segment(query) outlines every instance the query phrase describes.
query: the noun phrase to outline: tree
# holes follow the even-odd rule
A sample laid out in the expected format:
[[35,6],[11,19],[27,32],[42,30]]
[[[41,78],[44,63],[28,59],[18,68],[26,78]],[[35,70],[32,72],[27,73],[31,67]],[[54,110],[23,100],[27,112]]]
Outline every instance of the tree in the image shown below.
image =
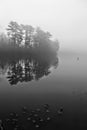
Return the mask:
[[7,33],[11,42],[11,44],[12,42],[14,46],[18,45],[18,47],[21,43],[23,39],[23,31],[21,27],[17,22],[11,21],[8,26],[7,30],[8,32]]
[[0,36],[0,46],[4,47],[3,46],[5,47],[8,43],[8,40],[7,36],[3,33],[1,33]]
[[55,51],[58,51],[59,49],[59,41],[56,39],[57,40],[53,41],[53,47]]
[[25,46],[28,47],[29,47],[33,38],[34,28],[32,26],[28,25],[22,25],[24,24],[21,25],[24,33]]
[[20,46],[23,40],[23,36],[24,34],[23,29],[21,25],[19,25],[17,33],[17,45]]
[[37,27],[36,32],[34,36],[34,43],[37,43],[39,48],[42,49],[40,48],[44,49],[42,48],[47,48],[49,45],[51,36],[52,36],[49,32],[45,32],[41,29],[39,28],[41,27]]
[[22,43],[26,46],[25,47],[29,48],[33,43],[34,48],[39,48],[37,49],[42,51],[43,50],[47,51],[45,50],[49,51],[53,46],[54,51],[58,50],[59,46],[57,45],[59,44],[57,40],[55,41],[51,40],[52,35],[47,31],[43,31],[40,27],[37,27],[36,29],[31,26],[32,25],[28,25],[20,24],[20,26],[17,22],[11,21],[8,26],[7,31],[8,31],[7,33],[9,38],[9,42],[12,44],[13,42],[13,46],[21,47],[19,46],[23,44]]
[[8,32],[7,33],[9,37],[11,39],[11,43],[12,41],[14,45],[16,45],[16,41],[17,29],[17,23],[12,21],[11,21],[8,26],[7,30]]

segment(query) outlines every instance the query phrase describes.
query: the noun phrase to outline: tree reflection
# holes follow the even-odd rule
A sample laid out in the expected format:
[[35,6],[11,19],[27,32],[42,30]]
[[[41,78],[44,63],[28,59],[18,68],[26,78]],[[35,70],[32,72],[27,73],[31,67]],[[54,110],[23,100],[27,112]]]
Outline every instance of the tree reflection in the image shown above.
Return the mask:
[[[44,76],[46,76],[50,74],[51,72],[50,68],[52,67],[56,68],[58,65],[58,59],[56,55],[54,56],[49,56],[43,55],[45,56],[40,56],[36,57],[30,56],[26,58],[24,57],[16,59],[12,60],[14,59],[7,60],[9,59],[4,60],[6,59],[0,61],[0,67],[3,71],[4,67],[6,70],[6,75],[7,75],[6,77],[11,85],[15,85],[19,82],[26,82],[34,80],[38,80]],[[6,68],[7,65],[7,70]]]

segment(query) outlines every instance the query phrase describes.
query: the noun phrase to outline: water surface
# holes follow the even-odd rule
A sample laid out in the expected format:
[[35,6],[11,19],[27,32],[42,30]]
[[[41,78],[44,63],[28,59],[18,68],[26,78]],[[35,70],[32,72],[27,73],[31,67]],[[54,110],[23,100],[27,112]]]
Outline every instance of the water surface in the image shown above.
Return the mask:
[[[48,104],[49,105],[50,113],[46,114],[42,114],[40,115],[45,121],[44,125],[40,126],[40,129],[59,129],[65,129],[63,128],[72,129],[80,129],[87,128],[87,96],[87,59],[86,61],[87,55],[85,54],[78,54],[66,55],[66,56],[59,53],[57,56],[50,56],[48,57],[44,55],[44,57],[32,57],[24,58],[24,57],[17,59],[11,59],[9,58],[5,59],[1,58],[0,61],[0,117],[5,123],[5,119],[10,116],[8,115],[12,112],[15,112],[19,114],[21,119],[22,117],[25,121],[21,121],[21,125],[22,127],[22,123],[26,130],[28,127],[26,119],[27,119],[29,115],[23,115],[22,110],[25,106],[29,111],[35,110],[39,107],[43,113],[44,113],[43,106],[44,108],[44,104]],[[46,123],[47,116],[51,118],[51,121],[47,122]],[[35,129],[32,125],[30,129]],[[62,110],[60,114],[59,111],[61,110],[62,107]],[[13,127],[10,128],[13,129]]]

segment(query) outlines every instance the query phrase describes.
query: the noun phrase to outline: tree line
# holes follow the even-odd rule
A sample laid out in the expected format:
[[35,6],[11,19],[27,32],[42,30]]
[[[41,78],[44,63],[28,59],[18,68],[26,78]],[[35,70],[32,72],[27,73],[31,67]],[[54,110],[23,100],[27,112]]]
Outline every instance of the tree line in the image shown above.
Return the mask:
[[11,21],[8,25],[7,29],[6,27],[7,35],[6,37],[4,33],[3,36],[1,33],[0,38],[0,43],[7,43],[12,46],[15,47],[28,47],[26,48],[35,47],[41,47],[39,48],[43,47],[41,48],[45,47],[49,47],[51,45],[55,46],[56,50],[57,49],[59,48],[59,44],[58,40],[52,41],[54,40],[51,40],[52,35],[47,31],[48,32],[43,31],[40,27],[34,28],[34,27],[30,25],[18,24],[17,22],[13,21]]

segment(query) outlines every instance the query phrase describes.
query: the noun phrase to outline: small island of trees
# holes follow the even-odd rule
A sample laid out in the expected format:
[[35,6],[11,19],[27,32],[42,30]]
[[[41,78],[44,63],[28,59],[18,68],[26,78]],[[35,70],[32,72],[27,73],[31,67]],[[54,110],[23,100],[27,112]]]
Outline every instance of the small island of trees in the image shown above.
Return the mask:
[[14,52],[19,53],[17,54],[23,53],[21,54],[26,53],[30,53],[41,52],[41,53],[45,51],[46,52],[57,52],[59,48],[59,44],[58,40],[53,40],[51,39],[52,35],[48,32],[43,31],[40,27],[35,28],[30,25],[18,24],[17,22],[13,21],[11,21],[6,29],[7,33],[7,35],[3,33],[0,34],[0,53],[3,53],[4,51],[4,54],[8,52],[12,54],[14,54]]
[[50,68],[56,68],[58,65],[58,60],[57,53],[59,48],[59,44],[57,40],[52,40],[52,35],[48,32],[43,31],[40,27],[35,28],[30,25],[26,25],[20,24],[20,26],[17,22],[11,21],[6,29],[7,34],[3,33],[0,36],[0,73],[3,72],[8,76],[6,77],[11,85],[17,84],[19,82],[26,82],[34,80],[38,80],[43,77],[49,75],[51,72]]

